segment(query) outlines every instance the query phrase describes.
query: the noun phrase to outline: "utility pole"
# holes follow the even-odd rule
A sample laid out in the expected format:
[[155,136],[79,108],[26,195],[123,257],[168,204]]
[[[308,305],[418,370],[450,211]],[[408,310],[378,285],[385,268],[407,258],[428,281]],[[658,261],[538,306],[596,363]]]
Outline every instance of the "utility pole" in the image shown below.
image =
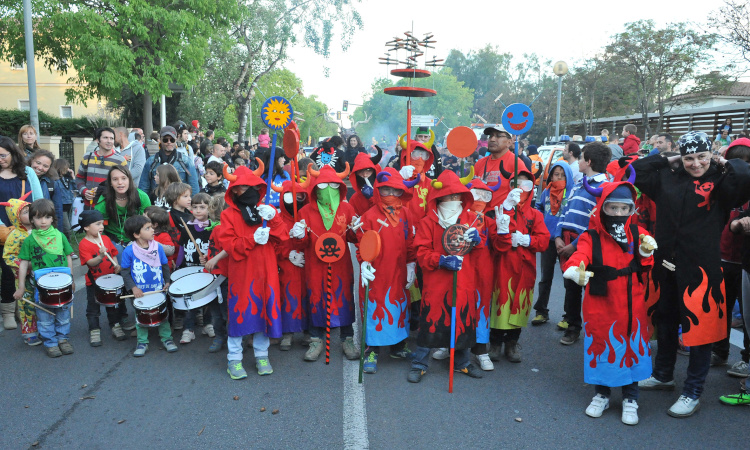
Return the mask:
[[29,103],[30,122],[40,135],[37,99],[35,69],[35,63],[33,41],[32,12],[31,0],[23,0],[24,16],[24,29],[26,53],[27,77],[28,81]]
[[553,72],[558,76],[557,110],[556,114],[555,135],[555,141],[559,141],[560,133],[560,120],[561,98],[561,90],[562,78],[568,71],[568,67],[566,63],[562,61],[559,61],[554,64]]

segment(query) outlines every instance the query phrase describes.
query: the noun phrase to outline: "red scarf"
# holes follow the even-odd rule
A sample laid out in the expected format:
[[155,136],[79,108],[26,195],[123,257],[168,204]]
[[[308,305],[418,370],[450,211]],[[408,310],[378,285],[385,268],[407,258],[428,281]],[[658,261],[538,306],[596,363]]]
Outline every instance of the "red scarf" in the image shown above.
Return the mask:
[[553,215],[557,215],[566,189],[566,180],[558,180],[548,184],[549,193],[550,209],[550,213]]
[[387,196],[385,197],[380,197],[379,207],[386,217],[390,225],[395,227],[399,222],[400,214],[403,203],[399,197],[391,196]]

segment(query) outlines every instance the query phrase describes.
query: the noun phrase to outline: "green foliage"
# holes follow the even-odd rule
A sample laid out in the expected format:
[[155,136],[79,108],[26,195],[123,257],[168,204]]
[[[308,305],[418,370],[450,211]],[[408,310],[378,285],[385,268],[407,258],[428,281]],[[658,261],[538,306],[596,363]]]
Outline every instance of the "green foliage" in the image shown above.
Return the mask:
[[239,129],[239,123],[237,119],[237,113],[235,104],[230,104],[226,109],[224,114],[223,121],[223,129],[230,130],[234,131]]
[[723,5],[720,7],[709,16],[709,26],[718,32],[718,38],[724,42],[729,44],[735,49],[740,51],[740,55],[746,62],[750,62],[750,3],[746,0],[744,2],[733,0],[725,0]]
[[[39,111],[39,119],[40,123],[49,123],[51,127],[42,129],[40,134],[46,135],[65,136],[93,136],[93,131],[90,123],[85,117],[73,118],[61,118],[50,115],[43,111]],[[29,123],[29,113],[25,111],[0,109],[0,135],[7,136],[16,141],[20,128]]]

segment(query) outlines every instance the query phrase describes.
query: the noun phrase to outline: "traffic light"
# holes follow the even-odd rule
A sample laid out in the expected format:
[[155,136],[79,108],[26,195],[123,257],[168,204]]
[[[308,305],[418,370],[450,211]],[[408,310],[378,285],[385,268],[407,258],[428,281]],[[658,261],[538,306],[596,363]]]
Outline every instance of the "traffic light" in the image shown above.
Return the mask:
[[348,109],[348,100],[344,100],[343,103],[343,111],[345,111],[345,113]]
[[337,111],[337,120],[341,120],[341,111]]

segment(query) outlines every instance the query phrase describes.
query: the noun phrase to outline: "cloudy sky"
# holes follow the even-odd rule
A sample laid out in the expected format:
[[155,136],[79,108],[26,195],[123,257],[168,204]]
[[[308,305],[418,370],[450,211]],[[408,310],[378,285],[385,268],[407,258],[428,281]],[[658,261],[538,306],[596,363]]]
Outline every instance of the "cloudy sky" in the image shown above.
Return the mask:
[[[386,50],[384,43],[412,28],[418,38],[427,32],[433,32],[437,41],[435,50],[428,49],[425,56],[443,58],[454,48],[467,52],[488,44],[496,45],[501,52],[508,52],[519,57],[526,53],[535,53],[551,61],[564,60],[571,66],[598,52],[608,41],[610,36],[622,31],[625,23],[645,19],[654,19],[660,27],[671,22],[692,21],[705,27],[707,14],[722,5],[722,0],[710,0],[699,2],[687,2],[679,0],[634,0],[624,3],[606,3],[590,0],[574,0],[566,2],[546,0],[468,2],[440,0],[363,0],[358,7],[365,24],[353,37],[351,47],[345,52],[335,43],[330,57],[325,59],[304,48],[293,48],[286,66],[303,80],[305,96],[315,94],[334,111],[341,110],[343,99],[355,104],[360,103],[369,95],[370,85],[376,77],[388,76],[388,70],[396,67],[377,64]],[[324,76],[322,66],[330,67],[329,77]]]

